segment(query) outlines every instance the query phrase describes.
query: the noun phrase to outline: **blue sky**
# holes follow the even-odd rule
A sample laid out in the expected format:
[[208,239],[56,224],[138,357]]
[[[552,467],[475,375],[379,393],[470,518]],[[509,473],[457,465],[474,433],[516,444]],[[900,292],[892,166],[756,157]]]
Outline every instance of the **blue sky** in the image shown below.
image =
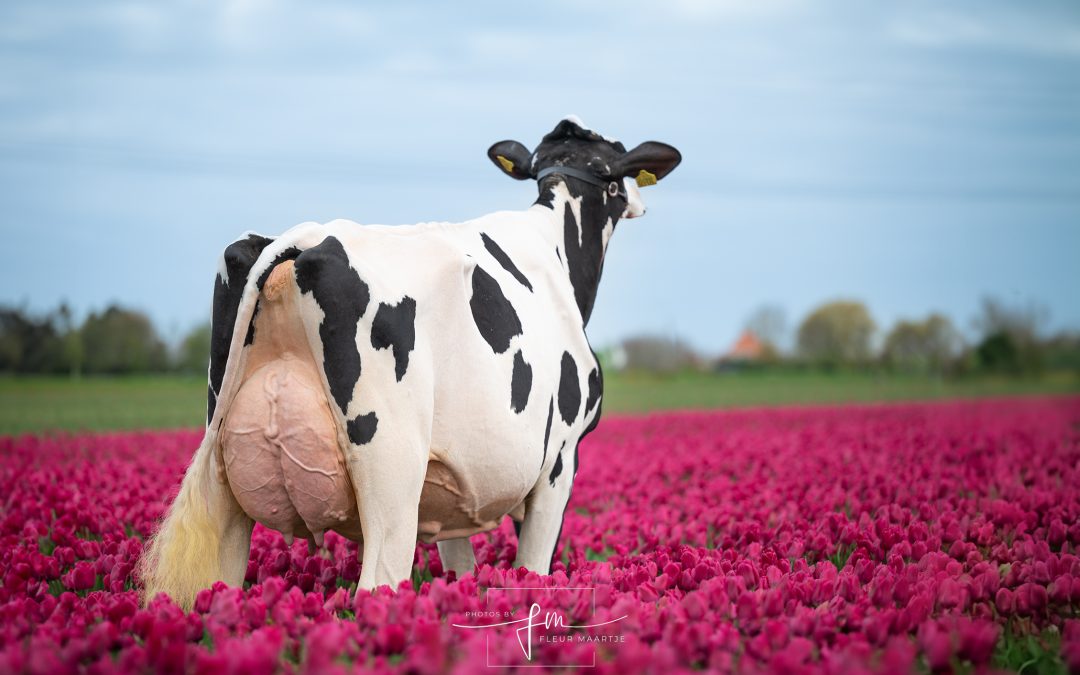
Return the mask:
[[65,299],[81,313],[115,301],[147,311],[170,338],[207,317],[219,250],[246,229],[275,234],[298,222],[346,217],[366,224],[464,219],[501,209],[526,208],[536,187],[506,179],[488,163],[484,151],[494,141],[513,137],[531,147],[568,112],[629,145],[654,138],[680,147],[685,161],[663,184],[643,191],[649,214],[618,226],[589,332],[596,346],[639,332],[681,335],[708,352],[725,349],[756,306],[782,306],[792,327],[819,302],[839,297],[865,300],[880,326],[935,310],[946,312],[965,330],[987,293],[1013,303],[1039,302],[1049,310],[1049,330],[1080,326],[1080,5],[1074,2],[816,2],[788,0],[585,3],[290,3],[271,1],[41,3],[9,0],[0,5],[0,221],[9,253],[0,271],[0,302],[44,310]]

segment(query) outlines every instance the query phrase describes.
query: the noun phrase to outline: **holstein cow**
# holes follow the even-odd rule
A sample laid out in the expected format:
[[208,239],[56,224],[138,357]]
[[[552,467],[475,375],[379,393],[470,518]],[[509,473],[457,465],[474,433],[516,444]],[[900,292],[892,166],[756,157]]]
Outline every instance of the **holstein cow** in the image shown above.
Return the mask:
[[515,565],[548,574],[577,468],[579,439],[594,428],[600,415],[602,375],[584,331],[593,307],[608,242],[619,220],[645,213],[637,188],[663,179],[682,159],[677,149],[648,141],[630,151],[571,117],[561,121],[533,152],[514,140],[494,144],[487,153],[498,168],[516,180],[537,179],[540,196],[528,210],[498,212],[462,223],[426,223],[410,226],[362,226],[346,220],[298,225],[275,239],[250,234],[225,248],[215,286],[206,432],[170,508],[142,563],[146,599],[161,591],[189,607],[198,591],[219,580],[235,586],[244,582],[254,522],[320,545],[327,529],[362,542],[361,590],[409,579],[416,541],[437,542],[444,565],[460,575],[474,570],[475,558],[468,536],[494,528],[510,514],[520,535]]

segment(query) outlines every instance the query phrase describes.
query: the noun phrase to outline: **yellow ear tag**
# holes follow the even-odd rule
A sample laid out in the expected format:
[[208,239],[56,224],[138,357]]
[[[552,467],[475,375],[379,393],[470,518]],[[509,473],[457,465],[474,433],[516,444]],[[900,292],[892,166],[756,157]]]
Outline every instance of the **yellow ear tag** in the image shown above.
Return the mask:
[[514,168],[514,163],[503,156],[497,154],[496,158],[506,173],[512,173]]
[[635,179],[638,186],[643,187],[654,185],[657,183],[657,179],[655,175],[645,170],[641,170]]

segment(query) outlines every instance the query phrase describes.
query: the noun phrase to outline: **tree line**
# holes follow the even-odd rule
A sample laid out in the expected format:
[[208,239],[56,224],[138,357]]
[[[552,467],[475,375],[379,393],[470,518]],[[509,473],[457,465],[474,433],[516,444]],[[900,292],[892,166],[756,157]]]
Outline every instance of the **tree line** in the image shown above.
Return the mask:
[[73,313],[65,303],[53,311],[36,315],[21,308],[0,306],[0,372],[21,374],[116,375],[171,372],[206,373],[210,342],[209,324],[194,327],[175,347],[170,348],[160,336],[148,315],[114,304],[99,312],[92,312],[80,323],[75,322]]
[[[687,369],[774,368],[854,369],[956,376],[971,373],[991,373],[1020,376],[1036,375],[1049,370],[1080,370],[1080,333],[1042,334],[1047,313],[1036,305],[1012,306],[987,297],[972,324],[976,338],[969,342],[949,317],[935,312],[918,319],[899,320],[883,333],[867,308],[861,301],[842,300],[827,302],[808,313],[791,336],[783,310],[767,305],[753,312],[744,325],[757,344],[756,356],[704,355],[679,337],[633,336],[602,355],[610,366],[657,372],[674,372]],[[194,326],[175,346],[168,346],[145,313],[117,305],[90,314],[79,324],[68,306],[63,304],[51,312],[36,315],[22,308],[0,306],[0,373],[30,374],[109,375],[175,372],[195,374],[206,373],[210,343],[209,323]]]
[[985,298],[972,324],[974,340],[967,339],[948,316],[934,312],[920,318],[899,320],[883,332],[864,303],[851,300],[828,301],[807,313],[791,336],[783,309],[767,305],[753,312],[745,324],[745,331],[752,336],[753,353],[726,353],[710,358],[676,337],[638,336],[626,340],[608,355],[616,367],[666,373],[689,369],[790,368],[829,370],[869,370],[951,376],[979,373],[1025,376],[1063,370],[1080,371],[1080,332],[1064,332],[1048,336],[1042,331],[1048,314],[1038,305],[1010,305],[993,298]]

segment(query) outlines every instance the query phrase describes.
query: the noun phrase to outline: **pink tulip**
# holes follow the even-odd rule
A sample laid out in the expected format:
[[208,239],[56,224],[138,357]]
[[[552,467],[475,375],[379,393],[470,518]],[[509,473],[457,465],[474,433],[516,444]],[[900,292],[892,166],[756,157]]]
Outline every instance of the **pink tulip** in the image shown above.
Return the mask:
[[958,623],[959,643],[959,652],[962,657],[977,665],[981,665],[989,662],[1000,631],[999,626],[986,621],[962,621]]
[[[557,605],[576,623],[619,619],[610,630],[626,639],[597,649],[598,673],[687,672],[696,668],[758,672],[911,672],[918,653],[932,669],[985,668],[1007,620],[1020,633],[1060,627],[1062,663],[1080,670],[1080,624],[1069,613],[1080,600],[1080,543],[1077,442],[1071,426],[1080,415],[1080,397],[886,406],[747,410],[607,418],[580,447],[581,464],[551,576],[511,568],[517,543],[510,523],[472,539],[480,567],[458,581],[445,574],[434,544],[417,546],[414,564],[433,582],[352,594],[361,572],[357,545],[333,533],[326,534],[326,552],[309,555],[303,541],[287,548],[279,534],[255,527],[244,589],[219,584],[198,594],[193,612],[184,613],[164,596],[140,609],[134,584],[145,537],[153,531],[200,436],[196,431],[0,438],[0,481],[10,492],[0,526],[0,671],[34,672],[198,670],[212,672],[473,672],[489,659],[521,653],[514,638],[452,628],[477,609],[521,612],[526,601]],[[537,658],[593,656],[592,646],[540,644]],[[589,552],[602,552],[607,561],[590,560]],[[514,586],[545,590],[491,591]]]
[[934,620],[920,625],[918,632],[918,641],[931,669],[936,671],[948,668],[953,651],[951,638],[947,631],[941,629]]
[[78,591],[90,589],[94,586],[96,579],[93,563],[81,561],[74,565],[73,570],[63,578],[64,583],[69,589]]
[[1006,616],[1012,614],[1015,610],[1016,605],[1015,596],[1013,592],[1006,588],[1002,588],[997,591],[995,598],[995,604],[999,613]]

